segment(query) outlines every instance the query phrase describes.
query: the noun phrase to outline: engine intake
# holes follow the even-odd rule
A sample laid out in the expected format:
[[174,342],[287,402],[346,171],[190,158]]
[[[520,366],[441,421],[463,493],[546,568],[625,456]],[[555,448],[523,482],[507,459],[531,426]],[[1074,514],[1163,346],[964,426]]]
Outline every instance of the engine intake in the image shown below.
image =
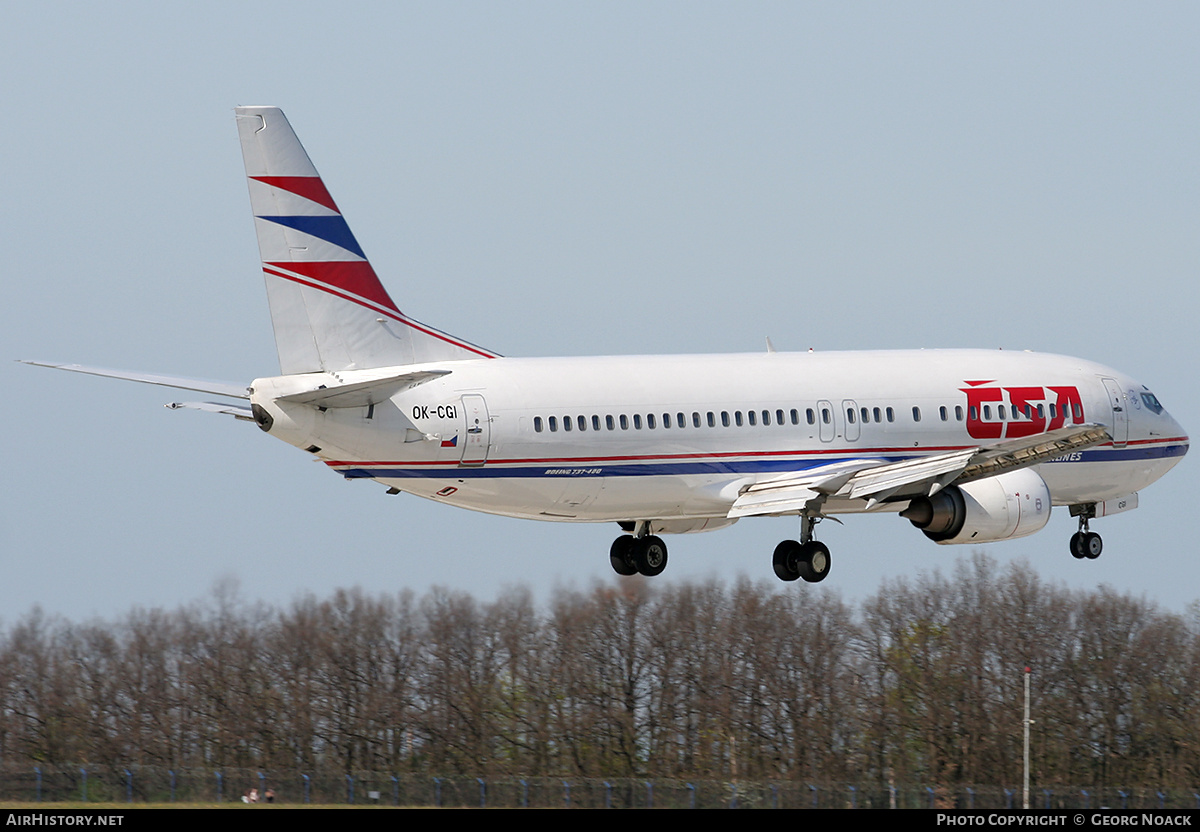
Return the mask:
[[959,544],[998,541],[1026,536],[1041,530],[1050,519],[1051,495],[1045,482],[1034,469],[1023,469],[959,486],[951,486],[929,497],[916,497],[900,515],[908,519],[930,539],[942,544]]

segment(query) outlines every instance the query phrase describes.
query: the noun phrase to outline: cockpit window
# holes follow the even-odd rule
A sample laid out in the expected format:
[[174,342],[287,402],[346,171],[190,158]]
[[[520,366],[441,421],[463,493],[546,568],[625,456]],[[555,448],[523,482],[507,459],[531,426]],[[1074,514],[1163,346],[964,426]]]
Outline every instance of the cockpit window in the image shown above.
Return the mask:
[[1141,399],[1147,408],[1156,414],[1161,414],[1163,410],[1162,406],[1159,402],[1154,394],[1147,391],[1141,393]]

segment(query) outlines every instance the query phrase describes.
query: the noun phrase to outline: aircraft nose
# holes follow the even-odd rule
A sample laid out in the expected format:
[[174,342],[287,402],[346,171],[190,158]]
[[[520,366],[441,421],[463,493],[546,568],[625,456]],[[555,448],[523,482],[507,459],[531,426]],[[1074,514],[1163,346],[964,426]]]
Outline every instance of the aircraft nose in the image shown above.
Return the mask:
[[1181,448],[1180,455],[1186,454],[1189,448],[1190,440],[1188,435],[1180,423],[1170,413],[1163,412],[1170,426],[1169,432],[1169,436],[1175,439],[1180,444]]

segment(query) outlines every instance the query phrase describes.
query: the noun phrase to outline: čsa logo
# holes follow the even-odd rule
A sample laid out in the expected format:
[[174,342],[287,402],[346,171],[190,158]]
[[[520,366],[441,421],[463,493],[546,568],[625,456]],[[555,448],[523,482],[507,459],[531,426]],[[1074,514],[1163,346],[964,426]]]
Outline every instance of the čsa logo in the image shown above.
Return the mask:
[[972,438],[983,439],[1014,438],[1034,435],[1070,424],[1084,424],[1083,405],[1077,387],[1071,386],[1054,387],[984,387],[995,380],[964,381],[967,386],[959,389],[967,395],[967,431]]

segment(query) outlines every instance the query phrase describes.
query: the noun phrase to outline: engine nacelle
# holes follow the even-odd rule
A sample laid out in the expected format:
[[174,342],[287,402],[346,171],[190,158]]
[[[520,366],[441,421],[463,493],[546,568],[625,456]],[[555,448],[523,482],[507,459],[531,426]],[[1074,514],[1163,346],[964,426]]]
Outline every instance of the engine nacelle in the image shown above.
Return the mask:
[[1044,528],[1049,519],[1051,507],[1050,492],[1044,480],[1033,470],[1027,468],[959,486],[950,486],[929,497],[916,497],[900,515],[908,519],[932,540],[945,544],[959,544],[997,541],[1027,536]]

